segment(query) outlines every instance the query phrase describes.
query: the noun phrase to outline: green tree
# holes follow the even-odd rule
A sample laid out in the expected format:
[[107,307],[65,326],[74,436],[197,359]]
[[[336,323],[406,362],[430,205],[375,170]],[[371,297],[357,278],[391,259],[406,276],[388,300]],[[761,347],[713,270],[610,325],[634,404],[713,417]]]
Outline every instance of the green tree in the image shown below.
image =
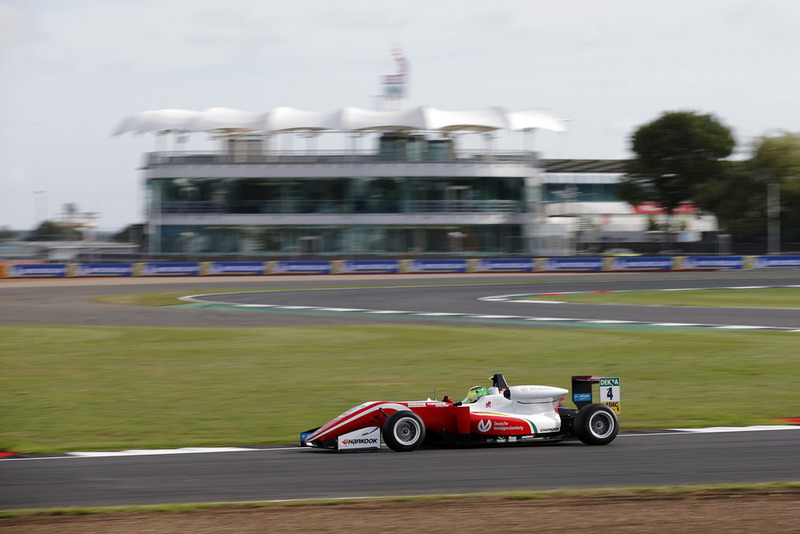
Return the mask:
[[724,162],[726,169],[724,173],[698,183],[694,192],[694,200],[699,207],[716,215],[721,229],[730,233],[736,241],[766,241],[768,232],[768,189],[771,184],[778,184],[780,197],[780,218],[784,240],[800,240],[800,134],[785,132],[778,135],[763,136],[756,139],[752,146],[749,160]]
[[763,136],[756,140],[753,149],[753,155],[750,161],[751,172],[759,190],[759,198],[754,200],[759,202],[765,210],[766,204],[767,190],[770,184],[778,184],[780,200],[779,212],[781,221],[782,233],[787,240],[800,240],[800,133],[783,132],[778,135]]
[[59,225],[52,221],[44,221],[24,240],[29,241],[78,241],[83,240],[83,234],[78,230],[68,227]]
[[1,227],[0,228],[0,242],[4,241],[9,240],[14,236],[14,232],[11,227],[7,226],[3,226]]
[[658,202],[663,208],[669,219],[681,203],[694,200],[698,184],[711,180],[717,180],[725,176],[726,166],[723,160],[731,154],[736,143],[730,130],[711,115],[685,111],[664,113],[657,119],[638,128],[631,138],[631,147],[636,157],[629,162],[626,175],[617,188],[617,193],[622,199],[634,204],[646,201]]

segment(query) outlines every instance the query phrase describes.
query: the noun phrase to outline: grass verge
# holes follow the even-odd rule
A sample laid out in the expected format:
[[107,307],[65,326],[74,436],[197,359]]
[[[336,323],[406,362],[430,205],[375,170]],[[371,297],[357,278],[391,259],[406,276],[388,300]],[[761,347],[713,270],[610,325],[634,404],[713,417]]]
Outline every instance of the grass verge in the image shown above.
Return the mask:
[[792,386],[800,382],[800,359],[796,357],[797,333],[760,332],[497,329],[489,327],[399,326],[341,326],[195,329],[119,327],[0,326],[0,450],[29,453],[169,447],[274,444],[293,443],[301,433],[366,400],[417,400],[446,394],[458,398],[472,385],[486,383],[493,372],[503,372],[512,384],[545,384],[570,388],[570,375],[597,374],[622,377],[622,429],[762,424],[776,418],[800,417],[800,405]]
[[391,497],[328,499],[309,499],[290,501],[273,501],[238,503],[204,504],[179,504],[150,506],[84,507],[45,509],[0,510],[0,520],[28,516],[74,516],[100,514],[141,512],[148,513],[184,513],[208,510],[265,508],[270,507],[303,507],[324,505],[345,506],[363,503],[380,503],[479,499],[502,501],[535,500],[555,501],[573,499],[657,499],[720,498],[734,495],[744,497],[749,495],[792,494],[800,493],[800,482],[778,482],[772,483],[736,484],[618,488],[499,492],[474,493],[455,495],[439,495]]

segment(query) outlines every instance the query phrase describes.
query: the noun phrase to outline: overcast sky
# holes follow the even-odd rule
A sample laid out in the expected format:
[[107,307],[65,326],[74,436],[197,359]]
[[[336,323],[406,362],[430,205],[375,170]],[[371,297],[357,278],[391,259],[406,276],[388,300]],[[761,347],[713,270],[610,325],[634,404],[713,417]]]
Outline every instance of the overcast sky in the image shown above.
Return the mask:
[[[501,106],[510,111],[541,107],[569,119],[567,133],[538,132],[534,147],[548,158],[628,158],[630,133],[639,125],[656,119],[663,111],[688,110],[714,114],[732,130],[741,147],[775,128],[800,132],[800,30],[800,3],[796,0],[564,0],[405,0],[0,0],[0,226],[31,230],[42,217],[54,218],[68,202],[97,215],[100,228],[114,230],[144,220],[141,155],[157,147],[152,135],[109,137],[114,127],[126,117],[140,110],[171,108],[203,109],[220,106],[260,111],[283,106],[326,112],[348,106],[374,108],[379,77],[396,71],[388,50],[399,43],[411,63],[410,92],[402,107],[425,105],[454,110]],[[513,138],[497,148],[522,149]]]

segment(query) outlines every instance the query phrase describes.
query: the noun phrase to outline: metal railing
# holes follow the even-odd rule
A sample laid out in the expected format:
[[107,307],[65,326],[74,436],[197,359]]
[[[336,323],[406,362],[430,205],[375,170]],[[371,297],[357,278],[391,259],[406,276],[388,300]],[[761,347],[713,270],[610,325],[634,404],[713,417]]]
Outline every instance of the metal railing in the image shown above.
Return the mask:
[[410,154],[394,151],[325,151],[305,152],[301,151],[249,152],[212,151],[192,152],[153,152],[145,154],[145,167],[164,165],[254,164],[348,164],[387,163],[474,163],[503,163],[534,164],[537,159],[535,152],[523,151],[505,151],[491,152],[467,150],[453,150],[444,154],[436,152],[424,152],[417,154]]
[[420,200],[401,202],[383,200],[317,201],[297,199],[288,202],[277,200],[259,200],[231,201],[227,207],[218,201],[171,201],[153,204],[154,211],[164,214],[296,214],[408,213],[510,213],[521,212],[521,203],[513,200]]

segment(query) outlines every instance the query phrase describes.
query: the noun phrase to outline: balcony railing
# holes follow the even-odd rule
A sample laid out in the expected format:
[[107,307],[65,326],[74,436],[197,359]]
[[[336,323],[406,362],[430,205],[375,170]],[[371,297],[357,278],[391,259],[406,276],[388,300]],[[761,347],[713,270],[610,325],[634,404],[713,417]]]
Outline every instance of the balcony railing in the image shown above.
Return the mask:
[[220,201],[175,201],[155,203],[152,208],[163,214],[322,214],[383,213],[462,213],[512,213],[521,211],[521,203],[513,200],[423,200],[400,202],[387,201],[355,200],[344,202],[300,200],[285,201],[275,200],[248,200],[246,201],[232,201],[226,206]]
[[493,152],[462,150],[452,150],[446,153],[436,152],[421,152],[417,154],[410,154],[392,151],[316,151],[312,153],[296,151],[254,152],[221,152],[215,151],[193,152],[153,152],[145,155],[145,168],[161,165],[172,165],[255,164],[279,164],[283,165],[302,164],[356,164],[379,163],[474,163],[512,163],[533,165],[537,160],[536,153],[528,151],[503,151]]

